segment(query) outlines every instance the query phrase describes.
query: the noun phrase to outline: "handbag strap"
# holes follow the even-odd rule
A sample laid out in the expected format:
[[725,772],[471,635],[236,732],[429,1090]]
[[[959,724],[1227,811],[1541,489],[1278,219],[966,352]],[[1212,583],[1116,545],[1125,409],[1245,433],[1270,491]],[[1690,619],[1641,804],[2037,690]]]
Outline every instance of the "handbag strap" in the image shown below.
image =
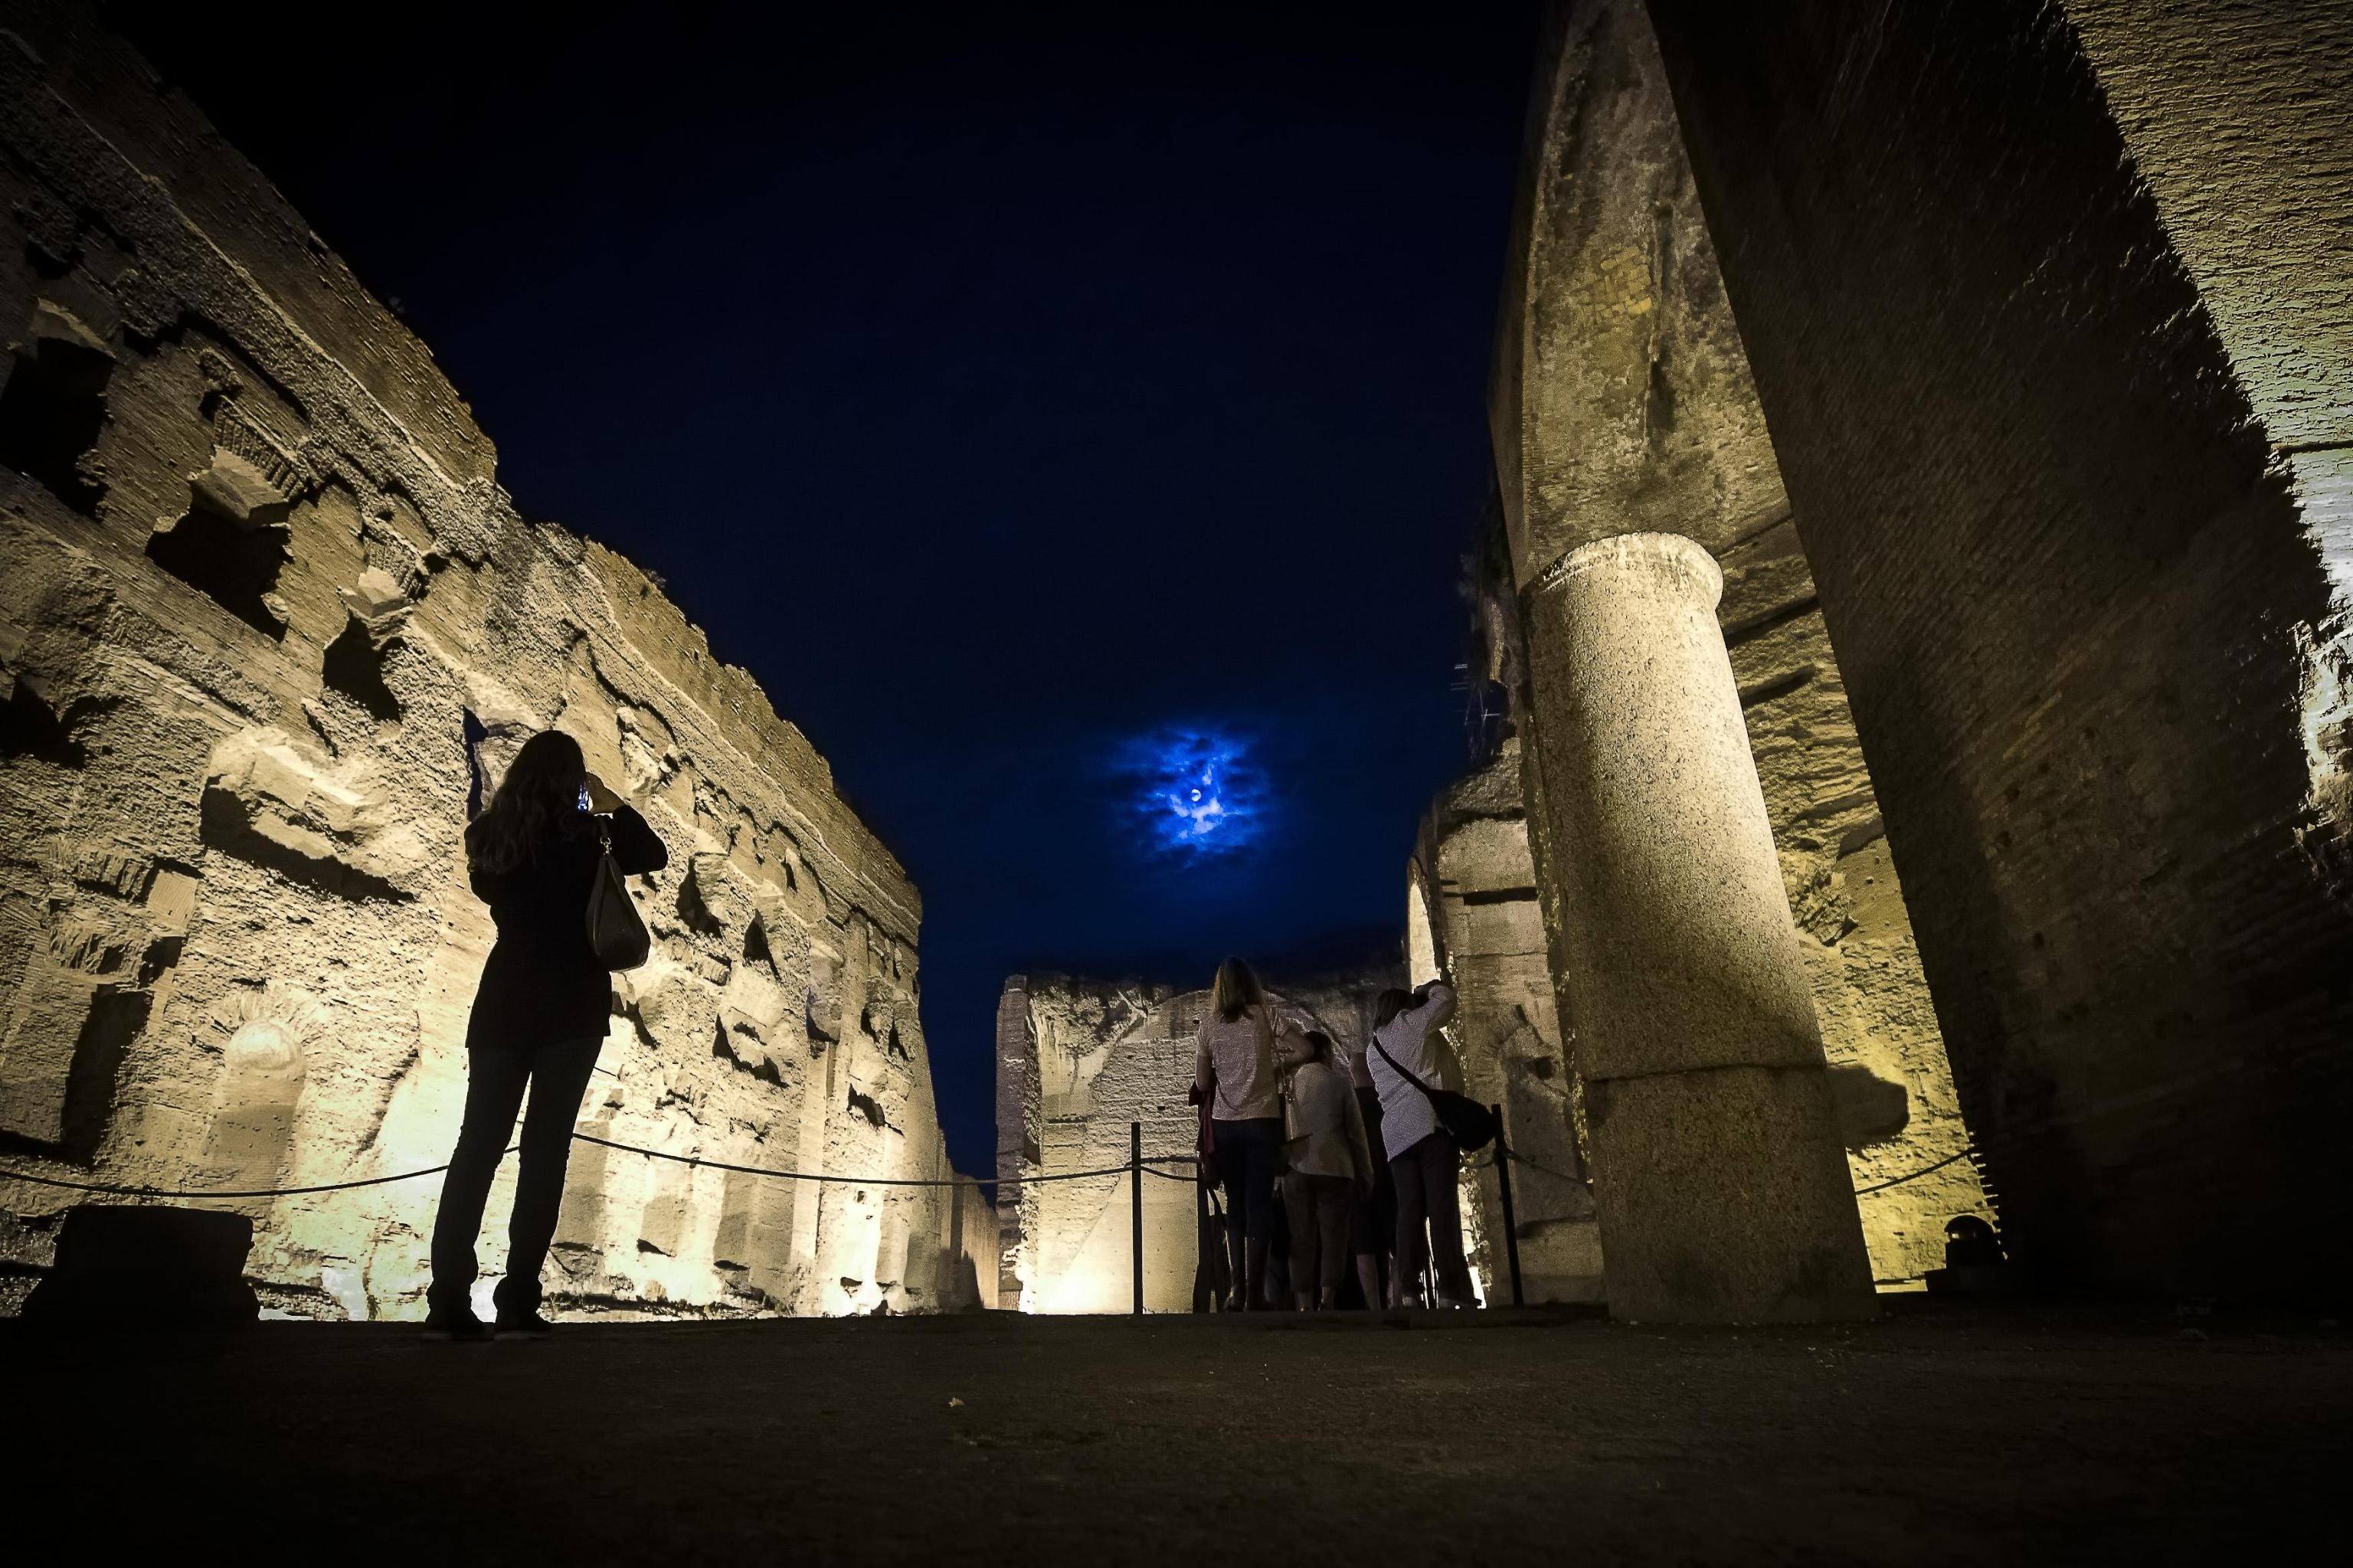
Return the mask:
[[1271,1006],[1263,1001],[1252,1006],[1255,1042],[1262,1060],[1263,1072],[1273,1078],[1279,1097],[1288,1098],[1288,1077],[1282,1071],[1278,1051],[1279,1036]]
[[1402,1066],[1389,1053],[1375,1033],[1372,1037],[1373,1047],[1391,1067],[1420,1091],[1435,1108],[1436,1103],[1434,1091],[1420,1078]]

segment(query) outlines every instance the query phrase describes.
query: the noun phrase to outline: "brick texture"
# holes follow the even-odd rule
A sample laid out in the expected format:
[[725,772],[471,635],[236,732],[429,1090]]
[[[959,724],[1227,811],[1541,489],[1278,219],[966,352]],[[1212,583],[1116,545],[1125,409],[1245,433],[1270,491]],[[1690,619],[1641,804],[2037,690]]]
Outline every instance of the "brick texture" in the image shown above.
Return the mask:
[[[2342,768],[2343,731],[2307,721],[2343,661],[2343,626],[2325,565],[2327,491],[2279,448],[2313,441],[2311,409],[2278,395],[2259,405],[2227,336],[2261,312],[2225,302],[2295,292],[2300,331],[2345,336],[2341,259],[2243,231],[2202,276],[2185,259],[2070,22],[2053,6],[1726,7],[1654,0],[1651,10],[1708,221],[1876,786],[1970,1128],[1984,1149],[2013,1252],[2046,1275],[2092,1287],[2268,1295],[2343,1288],[2347,1266],[2331,1238],[2348,1184],[2335,1143],[2348,1106],[2344,1039],[2353,1014],[2353,926],[2346,905],[2341,827],[2320,784]],[[2294,158],[2336,100],[2290,114],[2242,116],[2224,174]],[[2168,183],[2194,184],[2209,129],[2165,143]],[[2102,5],[2094,34],[2118,60],[2141,21]],[[2295,11],[2221,7],[2247,29],[2296,26]],[[2306,83],[2331,80],[2337,30],[2317,30]],[[2132,137],[2186,110],[2142,93]],[[2265,428],[2294,408],[2297,443]]]

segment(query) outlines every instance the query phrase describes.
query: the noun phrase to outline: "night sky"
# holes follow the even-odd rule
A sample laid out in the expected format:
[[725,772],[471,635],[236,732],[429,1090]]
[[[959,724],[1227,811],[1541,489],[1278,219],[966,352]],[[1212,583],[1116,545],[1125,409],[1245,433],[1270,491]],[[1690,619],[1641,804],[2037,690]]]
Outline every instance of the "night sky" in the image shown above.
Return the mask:
[[1200,982],[1229,949],[1281,966],[1397,948],[1412,832],[1430,794],[1466,764],[1458,568],[1493,482],[1482,407],[1534,25],[1500,3],[1384,17],[1378,7],[1077,6],[1055,12],[861,6],[862,20],[528,22],[487,5],[399,7],[358,48],[312,9],[119,8],[111,15],[425,339],[500,450],[500,476],[522,512],[600,539],[659,574],[723,659],[746,666],[829,760],[845,797],[901,858],[923,893],[922,1003],[942,1113],[959,1168],[994,1167],[992,1013],[1004,977],[1031,968]]

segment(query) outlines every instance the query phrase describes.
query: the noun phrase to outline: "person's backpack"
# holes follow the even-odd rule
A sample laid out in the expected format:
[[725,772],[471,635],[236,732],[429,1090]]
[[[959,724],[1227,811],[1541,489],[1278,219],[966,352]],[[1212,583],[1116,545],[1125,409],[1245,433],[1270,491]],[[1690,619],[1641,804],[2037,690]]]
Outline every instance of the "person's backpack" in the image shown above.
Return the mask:
[[650,952],[650,936],[613,857],[609,830],[600,817],[597,827],[602,852],[586,908],[586,928],[590,947],[604,968],[615,971],[631,969],[645,964]]
[[1434,1088],[1398,1063],[1376,1036],[1372,1040],[1373,1047],[1390,1066],[1423,1094],[1430,1103],[1438,1122],[1464,1153],[1481,1149],[1494,1139],[1499,1129],[1493,1111],[1469,1097],[1446,1088]]

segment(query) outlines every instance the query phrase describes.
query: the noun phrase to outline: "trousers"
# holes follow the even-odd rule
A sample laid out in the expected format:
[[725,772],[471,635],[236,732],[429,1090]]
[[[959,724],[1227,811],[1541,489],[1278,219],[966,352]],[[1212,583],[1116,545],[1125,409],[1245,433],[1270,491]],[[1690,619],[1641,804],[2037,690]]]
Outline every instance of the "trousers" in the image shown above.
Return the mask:
[[1227,1234],[1233,1297],[1240,1302],[1253,1287],[1263,1298],[1267,1281],[1250,1279],[1247,1267],[1249,1242],[1271,1245],[1278,1202],[1275,1189],[1283,1157],[1283,1122],[1280,1118],[1214,1119],[1214,1161],[1227,1198]]
[[1355,1184],[1350,1177],[1312,1174],[1293,1171],[1282,1178],[1292,1241],[1291,1266],[1293,1292],[1337,1291],[1349,1260],[1348,1240],[1350,1213],[1355,1204]]
[[1252,1240],[1271,1236],[1276,1201],[1276,1182],[1282,1167],[1283,1134],[1281,1118],[1215,1121],[1215,1162],[1226,1193],[1229,1225]]
[[1424,1138],[1389,1160],[1397,1199],[1396,1280],[1399,1297],[1419,1295],[1425,1263],[1433,1266],[1439,1295],[1468,1305],[1473,1298],[1462,1243],[1457,1184],[1460,1154],[1452,1139],[1441,1131]]
[[467,1304],[478,1273],[476,1245],[487,1197],[528,1087],[529,1102],[520,1141],[520,1168],[509,1228],[507,1271],[493,1295],[500,1317],[524,1316],[537,1310],[543,1294],[539,1277],[557,1225],[575,1122],[602,1043],[601,1036],[521,1047],[481,1045],[470,1050],[467,1095],[460,1132],[445,1180],[432,1235],[428,1305],[437,1311],[455,1311]]

